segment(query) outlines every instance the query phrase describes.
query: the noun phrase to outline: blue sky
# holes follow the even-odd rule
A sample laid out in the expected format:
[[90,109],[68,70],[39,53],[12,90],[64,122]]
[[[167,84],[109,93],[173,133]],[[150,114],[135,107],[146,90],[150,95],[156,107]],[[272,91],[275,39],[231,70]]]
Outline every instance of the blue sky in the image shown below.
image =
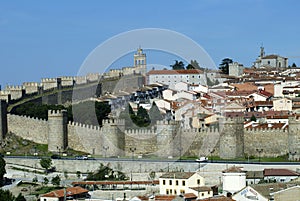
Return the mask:
[[[92,0],[86,1],[66,0],[40,1],[34,0],[20,1],[8,1],[0,0],[0,64],[1,68],[0,81],[3,89],[6,84],[21,84],[27,81],[40,81],[41,78],[68,75],[76,75],[85,58],[94,48],[108,39],[118,34],[135,29],[148,28],[158,28],[169,29],[185,35],[201,45],[218,65],[223,58],[228,57],[249,67],[259,54],[259,48],[262,42],[267,54],[275,53],[289,57],[294,56],[299,58],[290,58],[290,65],[293,61],[300,66],[300,36],[299,15],[300,1],[294,0],[281,1],[271,0],[191,0],[187,1],[171,0],[160,1],[162,0],[140,1],[134,0],[124,1],[120,0],[100,1]],[[169,65],[175,60],[171,56],[161,57],[157,52],[151,58],[151,52],[148,52],[148,62]],[[125,58],[116,64],[124,62],[125,67],[132,63],[132,57]]]

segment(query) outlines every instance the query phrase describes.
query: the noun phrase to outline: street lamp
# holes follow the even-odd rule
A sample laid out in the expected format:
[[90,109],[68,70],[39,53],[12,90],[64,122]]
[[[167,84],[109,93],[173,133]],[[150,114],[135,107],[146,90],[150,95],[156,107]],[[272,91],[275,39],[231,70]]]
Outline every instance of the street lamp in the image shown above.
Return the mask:
[[294,156],[295,156],[297,152],[295,151],[292,152],[291,150],[289,153],[292,157],[291,160],[294,161]]
[[256,149],[256,150],[259,154],[259,164],[261,161],[261,154],[263,151],[263,149],[261,147],[260,149]]
[[105,159],[106,157],[106,153],[109,148],[109,146],[103,146],[103,148],[105,151]]
[[134,153],[136,150],[136,148],[134,147],[130,147],[130,151],[132,152],[132,160],[134,160]]

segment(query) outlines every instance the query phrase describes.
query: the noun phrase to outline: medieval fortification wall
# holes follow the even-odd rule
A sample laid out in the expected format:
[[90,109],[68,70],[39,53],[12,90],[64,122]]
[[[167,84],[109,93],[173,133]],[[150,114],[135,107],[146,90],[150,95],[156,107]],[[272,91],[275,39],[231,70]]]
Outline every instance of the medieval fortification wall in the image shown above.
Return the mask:
[[[43,144],[48,144],[49,151],[56,152],[62,151],[68,147],[80,151],[86,152],[92,154],[106,156],[131,156],[132,154],[139,155],[157,155],[163,157],[167,157],[171,156],[176,157],[181,156],[218,155],[222,158],[230,158],[243,157],[245,153],[250,156],[266,156],[275,157],[289,153],[294,148],[297,153],[300,138],[297,129],[299,124],[297,119],[289,119],[292,123],[288,129],[241,129],[240,119],[226,119],[219,128],[197,129],[182,129],[178,122],[170,121],[158,121],[156,126],[148,129],[134,129],[124,130],[124,120],[105,120],[102,127],[96,126],[86,125],[74,122],[66,122],[66,113],[63,111],[49,111],[48,121],[44,120],[27,117],[8,114],[7,119],[8,131],[14,133],[22,138]],[[261,153],[256,150],[263,149]]]

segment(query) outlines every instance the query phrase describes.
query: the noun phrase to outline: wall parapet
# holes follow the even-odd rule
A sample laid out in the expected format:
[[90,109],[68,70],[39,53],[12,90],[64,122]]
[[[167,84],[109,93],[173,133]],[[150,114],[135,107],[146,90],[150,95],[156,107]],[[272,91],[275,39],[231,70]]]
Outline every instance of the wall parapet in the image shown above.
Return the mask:
[[85,129],[94,130],[101,130],[101,127],[100,126],[96,126],[92,125],[84,124],[77,122],[73,122],[69,121],[68,124],[69,126],[81,128]]

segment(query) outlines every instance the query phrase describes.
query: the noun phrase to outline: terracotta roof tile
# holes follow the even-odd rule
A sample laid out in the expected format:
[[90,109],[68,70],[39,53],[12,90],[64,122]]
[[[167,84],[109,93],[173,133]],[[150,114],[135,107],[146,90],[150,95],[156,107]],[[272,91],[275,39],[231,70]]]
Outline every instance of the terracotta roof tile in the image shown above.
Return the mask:
[[187,179],[191,177],[193,175],[197,173],[194,172],[169,172],[164,174],[159,178],[167,178],[182,179]]
[[229,197],[226,197],[222,195],[223,196],[218,196],[202,199],[200,200],[202,201],[235,201],[235,200]]
[[288,169],[264,169],[264,174],[265,178],[267,176],[300,176],[299,173],[293,171]]
[[[66,191],[67,196],[76,195],[86,193],[90,192],[89,191],[81,187],[77,186],[76,187],[72,187],[66,188],[66,189],[65,193]],[[60,189],[60,190],[53,191],[45,194],[41,196],[46,197],[53,197],[60,198],[64,197],[64,189]]]

